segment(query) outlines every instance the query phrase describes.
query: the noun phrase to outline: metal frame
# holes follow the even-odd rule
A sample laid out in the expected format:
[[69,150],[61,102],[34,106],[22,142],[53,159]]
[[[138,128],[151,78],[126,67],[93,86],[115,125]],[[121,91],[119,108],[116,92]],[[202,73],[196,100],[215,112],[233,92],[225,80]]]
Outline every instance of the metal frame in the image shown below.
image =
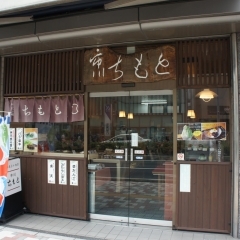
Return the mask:
[[237,40],[236,33],[231,34],[231,42],[232,64],[232,100],[231,98],[233,108],[232,113],[231,111],[233,117],[232,118],[231,124],[232,126],[231,130],[233,138],[232,139],[232,145],[233,173],[233,181],[232,204],[232,234],[234,238],[238,238],[239,219],[238,221],[239,207],[239,197],[238,199],[239,193],[239,114],[238,85],[238,75],[237,62],[238,64],[237,53],[238,50],[237,45]]

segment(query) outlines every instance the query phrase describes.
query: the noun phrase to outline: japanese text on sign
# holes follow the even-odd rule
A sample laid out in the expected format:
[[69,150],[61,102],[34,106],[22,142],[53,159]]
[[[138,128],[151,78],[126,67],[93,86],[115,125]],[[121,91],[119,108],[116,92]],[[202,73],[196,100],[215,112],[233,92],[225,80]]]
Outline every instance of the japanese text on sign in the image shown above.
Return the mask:
[[67,161],[65,160],[59,160],[59,184],[62,185],[66,185],[67,183]]
[[78,161],[70,161],[70,185],[77,186],[78,186]]
[[53,184],[55,184],[55,160],[49,159],[48,160],[48,183]]
[[5,195],[6,197],[16,193],[22,190],[21,181],[21,170],[20,159],[18,158],[14,159],[9,160],[8,169],[7,180],[7,184],[6,193]]
[[125,82],[129,81],[134,82],[150,82],[163,80],[170,79],[176,79],[175,60],[175,47],[168,45],[164,46],[160,46],[157,48],[148,50],[143,52],[130,55],[126,55],[118,54],[108,48],[100,48],[89,50],[85,52],[84,61],[85,65],[89,67],[84,68],[84,74],[85,84],[93,83],[108,82],[108,83]]

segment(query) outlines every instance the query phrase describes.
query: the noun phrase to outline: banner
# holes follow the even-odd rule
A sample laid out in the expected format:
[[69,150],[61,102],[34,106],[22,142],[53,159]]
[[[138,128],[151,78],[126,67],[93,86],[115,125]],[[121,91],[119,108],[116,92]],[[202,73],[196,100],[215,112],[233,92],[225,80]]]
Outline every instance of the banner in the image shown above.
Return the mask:
[[5,98],[5,111],[11,112],[11,122],[59,122],[64,123],[69,122],[84,121],[84,108],[83,95],[72,95],[70,96],[45,97],[21,98],[22,99]]
[[65,97],[56,97],[51,99],[51,110],[50,121],[53,122],[67,122],[67,103],[68,99]]
[[34,118],[33,122],[49,122],[50,120],[50,106],[51,106],[50,102],[50,98],[36,98],[35,101],[35,110],[33,114],[34,114],[33,118]]
[[[4,109],[5,113],[10,112],[11,114],[11,122],[19,122],[19,99],[7,98],[5,98],[5,105]],[[7,116],[7,114],[4,115]]]
[[84,111],[83,96],[81,95],[77,95],[79,96],[73,96],[70,98],[69,99],[71,109],[70,107],[69,111],[70,109],[70,113],[68,114],[69,118],[69,122],[83,121],[84,119]]
[[9,148],[10,144],[9,143],[9,138],[10,132],[9,134],[10,124],[10,114],[4,117],[0,117],[0,216],[1,218],[4,207],[5,199],[5,195],[7,184],[8,163],[9,157]]

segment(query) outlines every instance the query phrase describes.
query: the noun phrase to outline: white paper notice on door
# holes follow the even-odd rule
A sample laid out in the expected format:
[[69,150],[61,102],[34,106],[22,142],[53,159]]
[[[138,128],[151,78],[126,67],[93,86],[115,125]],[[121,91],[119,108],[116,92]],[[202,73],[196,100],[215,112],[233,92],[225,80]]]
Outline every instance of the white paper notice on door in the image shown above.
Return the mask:
[[191,190],[191,165],[189,164],[180,164],[180,192],[190,192]]
[[138,147],[138,133],[131,133],[131,146],[134,147]]
[[70,185],[77,186],[78,186],[78,161],[70,161]]

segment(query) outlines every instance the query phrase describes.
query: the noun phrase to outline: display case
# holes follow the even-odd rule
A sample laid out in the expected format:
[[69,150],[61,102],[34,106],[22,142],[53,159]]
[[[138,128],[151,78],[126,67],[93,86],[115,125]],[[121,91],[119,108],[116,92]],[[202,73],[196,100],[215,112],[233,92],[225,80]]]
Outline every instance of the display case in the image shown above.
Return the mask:
[[178,153],[182,154],[181,156],[181,160],[190,161],[194,161],[205,162],[207,161],[212,162],[220,162],[227,161],[227,157],[226,154],[228,154],[226,146],[227,145],[226,122],[214,122],[212,123],[208,122],[206,123],[184,123],[178,124]]

